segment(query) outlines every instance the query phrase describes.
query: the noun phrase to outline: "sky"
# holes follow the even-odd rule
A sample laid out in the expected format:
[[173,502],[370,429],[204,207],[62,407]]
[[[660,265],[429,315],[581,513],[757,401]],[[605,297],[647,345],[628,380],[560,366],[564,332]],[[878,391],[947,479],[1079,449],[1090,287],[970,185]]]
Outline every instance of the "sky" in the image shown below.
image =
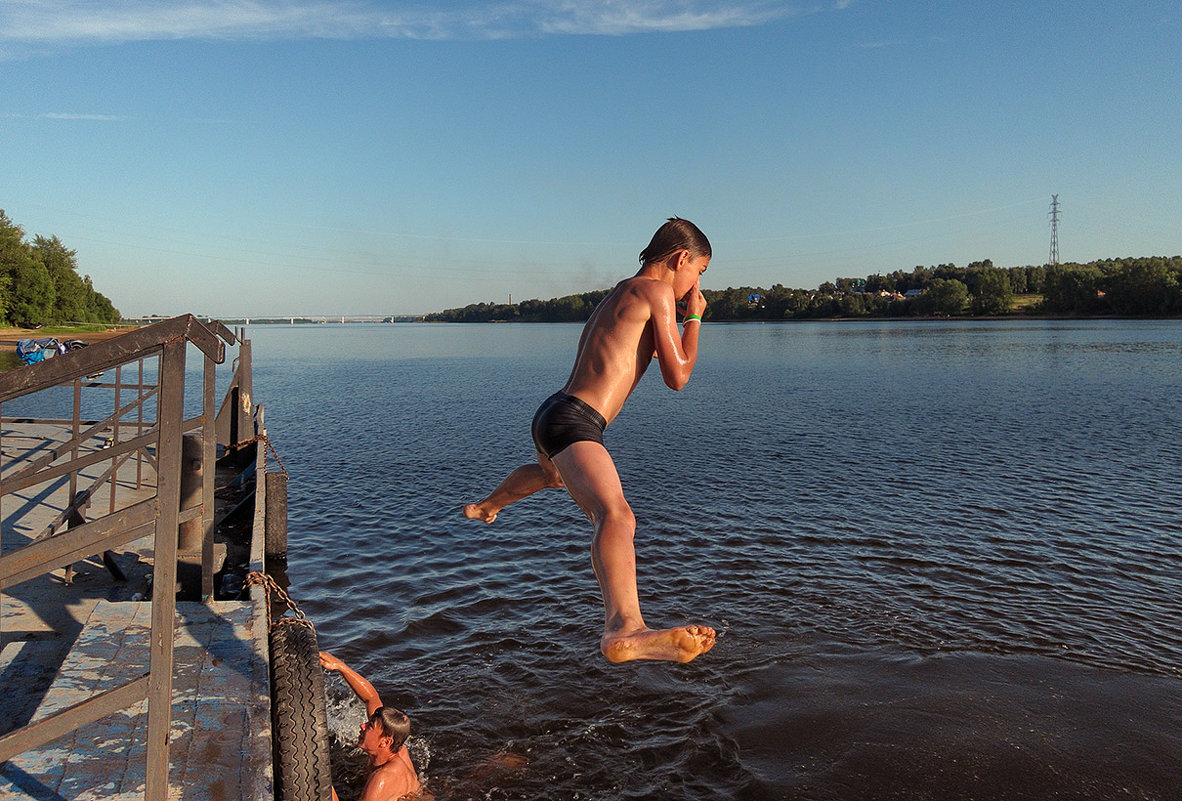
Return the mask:
[[715,251],[702,288],[789,286],[808,289],[834,279],[991,259],[996,266],[1043,265],[1049,257],[1051,195],[1058,194],[1060,261],[1182,254],[1182,6],[1177,0],[1095,1],[713,0],[0,0],[0,208],[31,237],[56,236],[77,254],[78,266],[125,316],[191,314],[217,316],[416,314],[479,303],[554,297],[605,288],[637,271],[637,255],[663,220],[675,214],[698,223]]

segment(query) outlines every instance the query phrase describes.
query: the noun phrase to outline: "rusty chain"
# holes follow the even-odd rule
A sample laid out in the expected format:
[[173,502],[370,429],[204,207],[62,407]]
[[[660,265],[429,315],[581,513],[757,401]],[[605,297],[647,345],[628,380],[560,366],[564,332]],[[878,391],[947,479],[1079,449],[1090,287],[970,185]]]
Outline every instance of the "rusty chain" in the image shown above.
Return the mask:
[[[246,576],[246,586],[258,585],[263,588],[267,601],[268,631],[279,625],[306,625],[315,633],[315,626],[289,595],[272,577],[261,571],[253,571]],[[277,598],[287,606],[287,610],[293,613],[294,617],[287,616],[285,612],[279,619],[272,620],[271,613],[271,605],[273,601],[273,596]]]
[[275,459],[279,466],[282,472],[290,477],[286,469],[273,444],[267,435],[263,434],[249,439],[240,441],[233,444],[229,447],[236,449],[260,442],[264,442]]

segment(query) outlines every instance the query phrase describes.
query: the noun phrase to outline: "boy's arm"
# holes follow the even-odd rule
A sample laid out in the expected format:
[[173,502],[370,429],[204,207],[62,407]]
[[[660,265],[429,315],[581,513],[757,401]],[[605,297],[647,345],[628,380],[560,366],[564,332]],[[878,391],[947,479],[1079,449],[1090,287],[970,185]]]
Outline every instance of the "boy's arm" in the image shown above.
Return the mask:
[[382,704],[380,697],[371,683],[339,659],[326,652],[320,652],[320,664],[326,670],[339,672],[351,688],[366,705],[368,714],[372,715]]
[[[674,390],[681,390],[688,381],[695,366],[697,357],[700,321],[690,322],[680,331],[677,324],[675,299],[671,288],[656,291],[651,301],[654,343],[664,382]],[[697,281],[687,296],[687,313],[700,316],[705,311],[706,304]]]

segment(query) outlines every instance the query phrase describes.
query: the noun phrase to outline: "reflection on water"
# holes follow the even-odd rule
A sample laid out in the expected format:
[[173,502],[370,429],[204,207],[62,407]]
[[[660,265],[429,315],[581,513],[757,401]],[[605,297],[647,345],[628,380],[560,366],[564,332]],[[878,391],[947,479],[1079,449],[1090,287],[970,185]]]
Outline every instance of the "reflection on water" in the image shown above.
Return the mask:
[[690,665],[608,665],[597,655],[602,609],[588,557],[589,527],[563,492],[546,492],[505,511],[492,527],[464,520],[458,510],[532,455],[527,425],[536,405],[565,380],[579,328],[567,325],[278,327],[253,329],[256,396],[266,404],[270,433],[290,473],[290,591],[316,623],[323,644],[370,678],[388,701],[411,714],[428,779],[440,798],[1065,799],[1175,797],[1182,745],[1182,533],[1178,487],[1182,324],[1170,321],[992,323],[856,323],[707,326],[696,376],[681,394],[649,375],[606,436],[635,512],[642,603],[650,623],[705,622],[722,632],[716,649]]

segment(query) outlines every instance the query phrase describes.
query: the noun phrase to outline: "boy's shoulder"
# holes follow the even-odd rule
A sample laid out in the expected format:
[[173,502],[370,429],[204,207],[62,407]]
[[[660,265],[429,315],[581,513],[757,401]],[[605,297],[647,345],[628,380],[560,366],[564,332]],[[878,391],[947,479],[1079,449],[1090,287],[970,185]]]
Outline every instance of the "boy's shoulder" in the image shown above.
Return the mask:
[[626,293],[639,296],[649,300],[653,300],[665,297],[672,297],[673,291],[669,284],[657,279],[638,275],[624,280],[617,287],[623,289]]
[[[401,798],[417,789],[419,785],[416,773],[412,767],[401,759],[395,758],[373,770],[367,782],[366,791],[373,790],[372,797],[383,801]],[[363,792],[363,798],[368,797]]]

